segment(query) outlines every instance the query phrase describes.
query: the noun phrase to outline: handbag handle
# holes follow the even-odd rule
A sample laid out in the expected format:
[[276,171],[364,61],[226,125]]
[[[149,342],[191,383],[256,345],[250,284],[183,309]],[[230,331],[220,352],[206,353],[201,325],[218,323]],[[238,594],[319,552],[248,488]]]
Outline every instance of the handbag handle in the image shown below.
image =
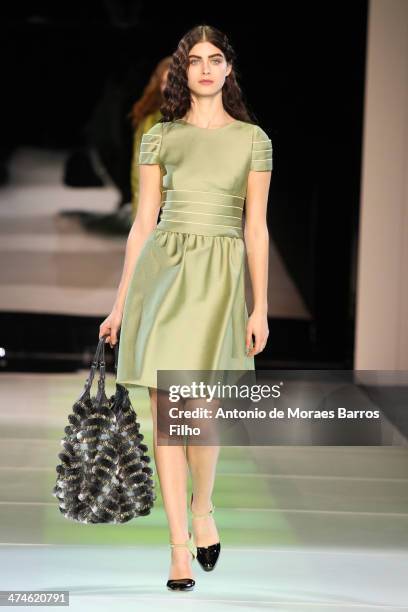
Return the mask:
[[98,365],[100,365],[100,358],[102,354],[103,367],[105,366],[104,359],[104,352],[105,336],[102,336],[99,340],[93,359],[91,365],[90,372],[86,381],[82,392],[77,401],[83,400],[87,395],[88,397],[93,382]]
[[100,372],[98,383],[98,389],[96,397],[97,403],[101,403],[103,399],[107,399],[105,392],[105,376],[106,372],[105,355],[105,336],[100,339],[103,340],[101,348],[100,356],[99,360]]
[[[105,361],[105,341],[107,334],[100,338],[93,358],[89,375],[85,383],[83,391],[77,401],[83,400],[87,396],[89,395],[98,366],[100,366],[100,374],[98,384],[97,400],[100,401],[104,395],[105,385],[106,364]],[[117,371],[118,359],[119,339],[114,346],[115,356],[115,371]]]

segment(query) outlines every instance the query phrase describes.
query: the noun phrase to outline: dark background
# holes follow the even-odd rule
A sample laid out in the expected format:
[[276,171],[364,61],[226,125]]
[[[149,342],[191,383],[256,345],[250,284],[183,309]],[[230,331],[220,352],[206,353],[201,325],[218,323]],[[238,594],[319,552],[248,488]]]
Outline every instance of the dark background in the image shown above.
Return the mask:
[[[204,22],[226,32],[238,56],[238,77],[248,105],[273,142],[274,159],[268,215],[269,232],[312,315],[312,321],[269,319],[270,336],[266,349],[256,358],[258,367],[352,368],[354,345],[355,279],[359,209],[367,13],[366,0],[329,5],[325,2],[271,2],[266,5],[216,5],[200,11],[190,5],[111,1],[68,3],[34,3],[23,8],[1,7],[2,100],[1,125],[1,178],[7,180],[7,158],[18,145],[73,149],[90,139],[100,144],[112,165],[115,182],[120,184],[124,202],[130,191],[129,176],[131,130],[125,115],[140,94],[158,61],[175,50],[177,43],[188,29]],[[21,369],[74,369],[82,364],[77,355],[91,342],[102,319],[2,312],[0,318],[4,345],[26,357],[6,366]],[[66,352],[65,359],[30,359],[30,351]]]

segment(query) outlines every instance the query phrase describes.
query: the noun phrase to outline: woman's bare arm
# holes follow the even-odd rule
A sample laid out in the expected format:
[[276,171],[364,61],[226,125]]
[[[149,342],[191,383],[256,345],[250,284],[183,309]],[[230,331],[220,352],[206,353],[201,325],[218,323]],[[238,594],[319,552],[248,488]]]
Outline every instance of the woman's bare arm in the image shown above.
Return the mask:
[[122,313],[130,280],[136,263],[141,250],[148,236],[156,228],[161,202],[161,181],[160,166],[157,164],[146,165],[139,166],[139,193],[137,213],[128,236],[127,240],[124,264],[122,274],[113,308],[116,311]]
[[100,326],[99,337],[106,336],[106,340],[112,347],[117,341],[117,335],[122,321],[124,306],[129,285],[138,257],[147,238],[156,227],[161,204],[162,193],[161,188],[161,169],[159,164],[140,164],[138,209],[127,239],[123,269],[112,311]]
[[266,217],[269,190],[271,178],[271,171],[249,171],[247,190],[244,235],[253,295],[253,309],[248,326],[246,344],[249,349],[253,333],[255,337],[255,344],[249,355],[254,355],[260,352],[265,346],[269,331],[267,325],[267,314],[268,306],[267,301],[268,277],[269,239]]

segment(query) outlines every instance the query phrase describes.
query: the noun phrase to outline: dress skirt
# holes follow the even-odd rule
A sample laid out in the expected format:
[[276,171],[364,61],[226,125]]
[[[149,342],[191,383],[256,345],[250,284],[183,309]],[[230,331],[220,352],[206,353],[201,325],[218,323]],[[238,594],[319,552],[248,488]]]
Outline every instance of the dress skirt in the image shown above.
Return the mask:
[[254,370],[254,357],[247,357],[245,344],[248,315],[245,299],[245,244],[243,239],[226,235],[204,235],[195,233],[156,228],[148,237],[138,257],[125,300],[120,336],[117,375],[117,382],[127,387],[141,386],[157,388],[157,370]]

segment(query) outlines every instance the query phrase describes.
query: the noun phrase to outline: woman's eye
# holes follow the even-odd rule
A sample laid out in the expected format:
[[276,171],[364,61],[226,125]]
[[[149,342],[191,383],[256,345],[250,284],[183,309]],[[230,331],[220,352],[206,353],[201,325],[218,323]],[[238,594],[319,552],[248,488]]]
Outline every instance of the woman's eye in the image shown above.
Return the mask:
[[[221,63],[221,60],[219,59],[213,59],[212,61],[216,63],[217,64]],[[189,62],[192,64],[194,64],[200,60],[196,59],[193,59]]]

